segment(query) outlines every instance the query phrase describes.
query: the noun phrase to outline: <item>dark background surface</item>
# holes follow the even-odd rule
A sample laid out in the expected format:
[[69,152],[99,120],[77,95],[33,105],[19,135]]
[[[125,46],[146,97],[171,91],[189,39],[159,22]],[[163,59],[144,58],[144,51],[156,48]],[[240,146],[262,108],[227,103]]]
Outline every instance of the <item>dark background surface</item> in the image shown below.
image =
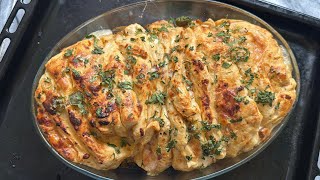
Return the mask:
[[[115,0],[104,1],[94,0],[90,1],[84,0],[60,0],[55,3],[47,4],[43,1],[39,3],[33,18],[15,54],[4,79],[1,81],[0,92],[1,125],[0,130],[0,179],[61,179],[65,180],[78,179],[89,179],[89,178],[67,167],[52,155],[41,141],[33,126],[30,110],[31,85],[36,72],[42,61],[54,45],[66,34],[85,21],[106,11],[135,1],[123,0],[119,1]],[[271,8],[267,10],[260,5],[256,6],[244,1],[239,2],[230,0],[229,2],[250,11],[270,24],[278,30],[289,43],[297,58],[301,74],[301,90],[300,99],[288,124],[276,140],[260,154],[252,160],[230,172],[219,177],[216,179],[313,179],[316,169],[312,163],[314,156],[314,149],[318,149],[316,129],[318,128],[319,99],[320,97],[317,93],[320,84],[317,78],[320,74],[319,53],[320,32],[317,27],[299,21],[299,16],[283,17]]]

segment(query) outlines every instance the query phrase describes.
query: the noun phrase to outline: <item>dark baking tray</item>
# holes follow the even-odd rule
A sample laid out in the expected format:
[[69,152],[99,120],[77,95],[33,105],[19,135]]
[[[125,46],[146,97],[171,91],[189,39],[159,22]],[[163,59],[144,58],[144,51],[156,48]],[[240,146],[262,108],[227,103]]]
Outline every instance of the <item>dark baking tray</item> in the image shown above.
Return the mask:
[[[61,179],[65,180],[78,179],[89,179],[89,178],[67,167],[52,155],[44,145],[36,133],[33,125],[30,110],[30,98],[32,82],[39,66],[53,46],[66,34],[81,23],[106,11],[136,1],[122,0],[59,0],[55,1],[40,1],[36,7],[35,13],[21,41],[13,55],[4,77],[0,82],[0,175],[0,179]],[[316,164],[319,148],[318,118],[319,120],[320,90],[320,63],[320,20],[258,1],[240,0],[242,1],[228,0],[226,2],[249,11],[261,18],[274,27],[289,43],[297,59],[301,75],[301,92],[299,100],[292,117],[283,131],[269,147],[256,157],[247,163],[228,173],[220,176],[216,179],[267,179],[313,179],[319,172]]]

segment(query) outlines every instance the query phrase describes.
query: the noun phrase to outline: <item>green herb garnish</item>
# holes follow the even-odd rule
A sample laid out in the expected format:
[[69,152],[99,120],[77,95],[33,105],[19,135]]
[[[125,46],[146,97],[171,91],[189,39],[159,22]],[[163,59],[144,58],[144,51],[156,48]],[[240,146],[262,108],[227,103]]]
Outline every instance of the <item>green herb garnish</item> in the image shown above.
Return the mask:
[[150,34],[150,37],[148,39],[149,42],[154,42],[157,38],[158,40],[158,36],[155,34]]
[[51,83],[51,79],[49,77],[45,77],[47,78],[44,78],[44,82],[49,83]]
[[101,85],[107,85],[110,91],[113,87],[113,86],[115,75],[115,70],[111,69],[111,70],[104,71],[104,72],[100,70],[98,74],[100,76],[102,83],[101,81]]
[[66,51],[64,55],[65,57],[69,57],[72,56],[73,52],[73,49],[70,49],[66,50]]
[[178,61],[179,60],[177,56],[173,56],[172,59],[176,64]]
[[162,28],[158,28],[158,31],[161,32],[168,32],[168,29],[164,26],[160,27]]
[[237,119],[232,119],[228,120],[231,122],[229,123],[235,123],[240,122],[244,119],[241,117]]
[[219,61],[220,59],[220,54],[214,54],[213,56],[212,54],[212,59],[215,61]]
[[222,38],[223,42],[226,43],[228,42],[231,36],[229,32],[228,33],[228,29],[227,31],[221,31],[216,34],[216,36]]
[[123,90],[132,90],[132,83],[127,81],[123,81],[125,82],[120,82],[118,85],[119,88]]
[[220,147],[222,142],[223,141],[217,141],[211,136],[209,140],[208,139],[207,143],[202,144],[201,147],[203,156],[215,157],[213,156],[217,155],[220,155],[221,151]]
[[164,105],[166,98],[166,94],[162,92],[158,92],[160,93],[155,93],[151,95],[151,96],[147,101],[146,99],[145,104],[155,104],[159,103],[160,105]]
[[247,62],[249,58],[250,54],[249,50],[247,48],[241,47],[234,47],[236,48],[232,48],[230,52],[230,56],[232,61],[237,62]]
[[192,156],[186,156],[187,161],[191,161],[192,160]]
[[255,101],[258,103],[262,104],[263,106],[267,104],[269,104],[270,108],[272,105],[272,103],[275,99],[275,93],[274,93],[270,91],[265,90],[263,91],[259,91],[256,97],[255,96]]
[[120,147],[130,146],[131,145],[127,142],[126,138],[123,138],[122,136],[120,143]]
[[120,61],[120,57],[117,55],[113,58],[117,61]]
[[120,154],[120,148],[118,148],[115,144],[107,143],[107,145],[113,148],[114,148],[115,152],[118,154]]
[[156,150],[157,155],[161,155],[161,147],[159,145]]
[[219,124],[210,124],[206,121],[201,121],[202,126],[202,130],[207,131],[209,131],[214,128],[215,129],[221,129],[221,125]]
[[159,72],[155,71],[153,72],[148,72],[149,76],[150,76],[149,80],[151,80],[158,79],[160,76]]
[[181,39],[182,38],[178,35],[176,35],[174,42],[179,42]]
[[167,152],[168,152],[175,147],[175,146],[177,142],[176,140],[173,140],[169,141],[169,142],[166,147]]
[[225,62],[223,62],[222,67],[226,69],[228,69],[232,64]]
[[78,91],[70,95],[69,96],[69,100],[70,104],[78,107],[81,113],[82,114],[86,114],[88,113],[86,109],[85,108],[84,98],[83,94],[79,91]]
[[81,77],[80,72],[74,69],[72,69],[73,76],[77,79]]

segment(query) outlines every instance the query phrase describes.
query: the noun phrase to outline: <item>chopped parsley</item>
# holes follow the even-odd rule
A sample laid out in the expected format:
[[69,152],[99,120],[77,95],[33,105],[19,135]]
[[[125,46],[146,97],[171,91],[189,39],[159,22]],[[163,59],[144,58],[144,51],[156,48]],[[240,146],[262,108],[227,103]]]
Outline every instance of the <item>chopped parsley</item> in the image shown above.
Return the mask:
[[195,132],[197,128],[196,129],[195,125],[192,124],[192,126],[191,124],[189,128],[188,126],[188,131],[193,132]]
[[104,53],[103,48],[98,46],[97,44],[98,42],[98,38],[96,36],[92,35],[87,35],[86,37],[87,39],[92,38],[93,38],[94,42],[94,49],[90,52],[93,54],[103,54]]
[[104,52],[102,48],[97,46],[95,46],[93,51],[92,49],[92,54],[103,54]]
[[229,123],[235,123],[240,122],[244,119],[241,117],[237,119],[232,119],[228,120],[231,122]]
[[234,100],[238,102],[242,102],[243,101],[245,97],[237,96],[236,97],[235,95]]
[[245,42],[247,40],[245,36],[240,36],[238,42],[239,44],[240,42],[240,44]]
[[245,76],[250,78],[248,79],[250,80],[244,81],[241,82],[246,83],[246,88],[249,88],[250,84],[251,86],[253,82],[255,77],[256,77],[258,76],[254,73],[252,73],[251,68],[247,69],[245,72]]
[[47,76],[44,80],[44,82],[49,83],[51,83],[51,79],[48,77]]
[[164,121],[162,118],[158,117],[153,117],[154,120],[158,121],[160,127],[164,127],[165,122]]
[[191,161],[192,160],[192,156],[186,156],[187,161]]
[[179,42],[181,39],[182,38],[178,35],[176,35],[174,42]]
[[178,61],[179,60],[177,56],[173,56],[172,59],[176,64]]
[[144,32],[143,31],[143,30],[139,28],[135,31],[136,36],[137,35]]
[[69,57],[73,55],[73,49],[70,49],[66,50],[66,51],[64,55],[65,57]]
[[57,98],[53,98],[52,101],[52,105],[53,109],[59,111],[63,110],[65,106],[64,101],[64,97],[55,97]]
[[237,62],[247,62],[249,58],[250,54],[249,50],[247,48],[241,47],[235,47],[230,50],[230,56],[232,61]]
[[226,31],[221,31],[216,34],[216,36],[222,38],[223,42],[226,43],[228,42],[231,36],[228,30]]
[[244,99],[243,103],[246,105],[249,104],[249,100],[248,99]]
[[156,150],[157,155],[161,155],[161,147],[159,145]]
[[150,37],[148,39],[149,42],[154,42],[157,38],[158,40],[158,36],[155,34],[150,34]]
[[127,142],[126,138],[123,138],[122,136],[120,143],[120,147],[130,146],[131,145]]
[[194,46],[190,46],[189,49],[191,51],[195,50],[194,49]]
[[164,105],[166,97],[166,94],[162,92],[158,92],[160,93],[155,93],[151,95],[151,96],[147,101],[146,99],[145,104],[155,104],[159,103],[160,105]]
[[135,78],[138,79],[144,79],[145,77],[145,75],[141,73]]
[[212,59],[215,61],[219,61],[220,59],[220,54],[219,53],[217,54],[212,55]]
[[221,125],[217,124],[210,124],[206,121],[201,121],[202,126],[202,130],[207,131],[209,131],[214,128],[215,129],[221,129]]
[[212,32],[209,32],[207,37],[212,37],[213,36]]
[[136,39],[134,38],[130,38],[131,43],[132,42],[136,41]]
[[233,139],[237,139],[237,137],[236,133],[232,131],[231,133],[230,131],[230,137]]
[[141,41],[145,42],[145,37],[140,37]]
[[62,74],[69,73],[70,72],[70,68],[68,67],[66,67],[62,72]]
[[181,49],[180,45],[176,45],[178,46],[175,46],[170,50],[172,54],[174,51],[179,51]]
[[86,67],[87,62],[88,63],[89,63],[89,59],[81,57],[76,57],[78,58],[75,58],[72,60],[74,63],[83,62]]
[[99,107],[98,107],[96,111],[96,117],[101,118],[102,118],[106,117],[106,113],[103,112],[103,108]]
[[118,85],[119,88],[123,90],[132,90],[132,83],[127,81],[123,81],[125,82],[120,82]]
[[225,62],[223,62],[222,67],[226,69],[228,69],[232,64]]
[[220,148],[222,141],[216,141],[211,135],[210,138],[207,142],[207,143],[202,144],[201,147],[203,156],[215,157],[213,156],[218,155],[222,154],[221,153],[221,149]]
[[189,91],[193,85],[193,83],[184,76],[182,76],[183,81],[187,84],[187,90]]
[[107,143],[107,145],[113,148],[114,148],[115,152],[118,154],[120,154],[120,148],[118,148],[115,144]]
[[153,72],[148,72],[149,76],[150,76],[149,79],[150,80],[158,79],[160,76],[159,72],[155,71]]
[[224,21],[217,27],[224,27],[228,28],[230,26],[230,22],[226,21]]
[[216,84],[218,81],[218,76],[216,75],[214,75],[214,82],[212,83]]
[[127,57],[127,58],[129,62],[133,63],[131,64],[136,64],[136,60],[137,62],[136,58],[130,55]]
[[72,69],[73,76],[77,79],[81,77],[80,72],[74,69]]
[[161,62],[157,65],[160,67],[164,67],[166,65],[166,61],[162,61],[164,62]]
[[234,100],[240,103],[241,102],[242,102],[246,105],[249,104],[249,100],[245,98],[247,97],[243,96],[236,96],[235,95]]
[[116,97],[115,101],[118,107],[119,106],[120,106],[122,102],[122,101],[121,97],[117,96]]
[[88,113],[85,107],[84,98],[83,94],[79,91],[78,91],[70,95],[69,96],[69,101],[71,105],[76,106],[79,108],[81,114],[86,114]]
[[169,141],[169,142],[166,147],[167,152],[168,152],[175,147],[175,146],[177,142],[176,140],[173,140]]
[[126,49],[128,52],[126,53],[131,54],[129,53],[132,49],[132,48],[130,45],[126,47]]
[[120,59],[118,55],[117,55],[113,58],[117,61],[120,61]]
[[156,29],[160,32],[168,32],[168,30],[165,26],[161,26],[163,27]]
[[275,107],[275,110],[278,110],[280,107],[280,103],[279,101]]
[[275,93],[274,93],[270,91],[265,90],[263,91],[259,91],[256,97],[255,96],[255,101],[258,103],[262,104],[263,106],[267,104],[271,107],[272,105],[272,103],[275,99]]
[[113,86],[115,75],[115,70],[111,69],[113,70],[108,70],[103,72],[101,71],[97,74],[100,76],[102,83],[101,81],[101,85],[107,85],[110,91],[113,87]]

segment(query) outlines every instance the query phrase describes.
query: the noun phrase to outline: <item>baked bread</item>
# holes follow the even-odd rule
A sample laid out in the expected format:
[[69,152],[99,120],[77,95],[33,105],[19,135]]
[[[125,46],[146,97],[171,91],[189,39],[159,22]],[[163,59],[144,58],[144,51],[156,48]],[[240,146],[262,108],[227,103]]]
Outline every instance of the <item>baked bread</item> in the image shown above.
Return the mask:
[[280,123],[290,110],[296,98],[296,83],[291,74],[290,61],[283,56],[283,51],[270,32],[258,26],[242,20],[223,19],[216,21],[209,19],[204,22],[181,16],[174,21],[161,20],[148,25],[146,29],[138,24],[131,24],[115,34],[96,37],[92,35],[66,48],[49,60],[34,95],[37,106],[37,121],[47,140],[58,153],[68,160],[98,169],[108,170],[116,168],[125,160],[133,161],[151,175],[156,175],[171,166],[176,170],[187,171],[206,167],[220,159],[236,156],[243,152],[247,152],[268,138],[273,128]]

